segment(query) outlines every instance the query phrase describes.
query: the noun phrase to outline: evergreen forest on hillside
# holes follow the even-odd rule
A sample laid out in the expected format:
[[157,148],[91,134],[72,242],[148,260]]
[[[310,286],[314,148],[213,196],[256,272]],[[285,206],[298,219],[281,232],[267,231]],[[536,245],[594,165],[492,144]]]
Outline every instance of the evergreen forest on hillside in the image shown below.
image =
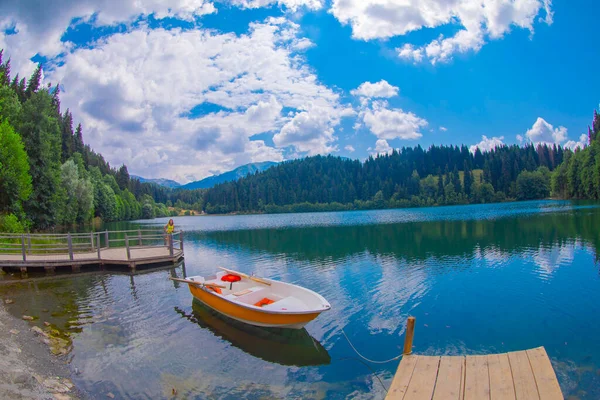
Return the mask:
[[18,232],[50,229],[88,222],[95,218],[112,221],[177,215],[179,209],[191,209],[208,213],[226,213],[295,212],[409,207],[496,202],[554,197],[568,199],[600,199],[600,118],[596,112],[588,129],[589,145],[576,151],[550,144],[503,145],[489,151],[470,152],[467,146],[406,147],[360,161],[331,156],[317,156],[287,161],[232,182],[223,183],[209,189],[189,190],[168,188],[131,178],[125,165],[114,168],[84,142],[82,125],[74,126],[72,112],[60,109],[60,85],[41,86],[42,69],[40,65],[28,80],[17,75],[11,77],[10,60],[3,61],[0,53],[0,231]]

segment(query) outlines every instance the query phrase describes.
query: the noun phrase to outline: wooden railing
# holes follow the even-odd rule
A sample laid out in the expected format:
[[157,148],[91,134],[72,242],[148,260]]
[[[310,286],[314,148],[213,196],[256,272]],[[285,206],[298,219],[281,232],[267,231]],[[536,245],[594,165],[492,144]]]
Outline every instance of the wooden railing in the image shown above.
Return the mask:
[[31,255],[62,254],[68,254],[70,260],[74,260],[74,254],[85,253],[90,256],[85,258],[96,258],[100,260],[102,251],[114,248],[125,248],[127,253],[127,259],[131,259],[130,249],[168,247],[171,257],[177,251],[183,251],[183,231],[178,231],[168,234],[158,230],[137,229],[139,230],[110,231],[83,233],[51,234],[44,233],[38,234],[16,234],[0,233],[0,254],[20,254],[23,262],[27,261],[27,257]]

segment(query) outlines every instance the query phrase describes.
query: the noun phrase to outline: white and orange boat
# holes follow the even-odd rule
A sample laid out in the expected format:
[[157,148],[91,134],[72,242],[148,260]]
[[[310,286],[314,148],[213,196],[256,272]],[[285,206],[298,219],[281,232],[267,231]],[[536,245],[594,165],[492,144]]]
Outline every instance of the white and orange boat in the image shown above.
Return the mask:
[[323,312],[331,308],[330,304],[320,295],[308,289],[295,285],[269,279],[256,277],[221,267],[222,271],[211,277],[194,276],[184,279],[170,278],[174,280],[188,283],[190,291],[195,299],[218,312],[236,320],[256,326],[300,329]]

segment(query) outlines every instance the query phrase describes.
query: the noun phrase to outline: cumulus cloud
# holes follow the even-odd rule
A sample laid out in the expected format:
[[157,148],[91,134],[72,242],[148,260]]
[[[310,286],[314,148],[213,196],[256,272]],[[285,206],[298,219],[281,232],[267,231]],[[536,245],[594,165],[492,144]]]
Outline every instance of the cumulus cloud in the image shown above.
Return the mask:
[[[201,178],[216,170],[224,170],[248,162],[283,159],[284,147],[290,146],[307,154],[325,153],[337,150],[334,129],[343,117],[353,112],[340,104],[338,94],[320,83],[304,61],[301,52],[305,45],[305,39],[299,36],[299,26],[283,18],[271,18],[261,23],[252,23],[247,34],[224,33],[198,28],[187,30],[150,29],[143,26],[101,39],[94,47],[72,49],[49,72],[50,81],[60,81],[64,89],[61,98],[64,109],[69,106],[76,119],[83,121],[85,140],[115,165],[126,162],[133,173],[150,177],[169,176],[182,181]],[[190,110],[204,102],[219,106],[221,110],[190,118]],[[274,134],[275,148],[251,137],[265,133]],[[283,107],[294,111],[283,116]]]
[[376,141],[376,145],[373,153],[376,154],[387,154],[392,153],[393,149],[385,139],[379,139]]
[[352,153],[353,151],[354,153],[355,149],[352,145],[348,145],[344,147],[344,149]]
[[391,85],[385,80],[380,81],[375,83],[367,82],[362,83],[358,88],[351,91],[351,95],[370,98],[389,98],[398,95],[399,88],[395,86]]
[[470,146],[470,151],[473,153],[477,152],[476,151],[478,147],[482,152],[489,151],[499,146],[504,145],[504,136],[488,138],[488,137],[482,134],[482,140],[478,143],[474,145]]
[[541,117],[538,117],[532,127],[526,132],[525,137],[531,141],[531,142],[538,143],[558,144],[564,142],[567,138],[567,128],[562,126],[555,128]]
[[541,117],[538,117],[531,129],[528,129],[524,137],[520,135],[517,135],[517,140],[521,143],[526,140],[536,144],[546,144],[551,145],[556,144],[573,150],[576,148],[583,148],[588,145],[588,136],[585,134],[581,134],[578,141],[570,140],[569,141],[567,128],[560,126],[556,128]]
[[441,36],[427,44],[419,45],[408,43],[397,49],[399,57],[416,62],[426,59],[433,63],[450,60],[453,54],[479,50],[487,41],[501,38],[514,27],[528,30],[533,33],[536,20],[550,25],[553,20],[551,0],[464,0],[460,1],[436,0],[409,0],[405,1],[387,0],[333,0],[330,12],[343,24],[351,25],[353,38],[365,40],[382,39],[405,35],[409,32],[446,25],[460,28],[456,34],[450,37]]
[[580,148],[582,149],[588,145],[588,141],[589,139],[587,135],[585,134],[581,134],[578,141],[576,141],[570,140],[565,143],[564,143],[563,147],[568,148],[572,150],[575,150],[576,148]]
[[[30,73],[35,66],[31,63],[30,58],[37,54],[51,58],[71,49],[73,44],[69,42],[62,42],[61,38],[74,19],[78,18],[78,22],[91,22],[99,26],[111,25],[130,22],[138,18],[152,14],[158,19],[173,17],[190,21],[196,17],[215,12],[214,4],[208,0],[58,0],[52,1],[21,0],[17,1],[0,1],[0,48],[20,50],[12,55],[13,70],[25,74]],[[5,32],[9,27],[15,30],[16,34],[9,34]]]
[[336,151],[339,149],[332,143],[337,139],[334,135],[334,129],[340,122],[341,117],[352,115],[351,109],[342,109],[334,110],[312,105],[307,110],[297,113],[278,133],[273,136],[273,141],[277,147],[282,147],[293,146],[299,152],[306,153],[309,155],[324,154]]
[[398,138],[401,139],[419,139],[422,135],[420,129],[427,126],[428,122],[411,112],[406,112],[399,108],[388,108],[387,103],[375,101],[370,108],[365,109],[362,113],[362,119],[364,123],[370,130],[374,134],[380,139],[384,139],[389,140]]
[[440,125],[439,130],[445,132],[448,130],[446,127],[442,126],[441,127]]

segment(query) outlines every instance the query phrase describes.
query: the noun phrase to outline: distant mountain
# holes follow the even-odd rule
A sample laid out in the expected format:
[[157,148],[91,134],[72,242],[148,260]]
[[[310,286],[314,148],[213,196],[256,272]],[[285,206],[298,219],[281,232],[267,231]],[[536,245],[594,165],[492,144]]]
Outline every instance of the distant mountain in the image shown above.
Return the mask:
[[244,177],[250,174],[253,174],[258,171],[262,172],[278,163],[268,161],[266,162],[254,163],[241,166],[231,171],[218,175],[211,176],[201,180],[189,183],[180,187],[180,189],[185,189],[192,190],[190,189],[210,188],[218,184],[230,181],[234,181]]
[[166,187],[171,188],[178,188],[182,185],[181,184],[175,181],[167,179],[162,178],[158,179],[148,179],[138,176],[134,175],[130,175],[130,178],[135,179],[137,179],[141,182],[155,183],[155,184]]

